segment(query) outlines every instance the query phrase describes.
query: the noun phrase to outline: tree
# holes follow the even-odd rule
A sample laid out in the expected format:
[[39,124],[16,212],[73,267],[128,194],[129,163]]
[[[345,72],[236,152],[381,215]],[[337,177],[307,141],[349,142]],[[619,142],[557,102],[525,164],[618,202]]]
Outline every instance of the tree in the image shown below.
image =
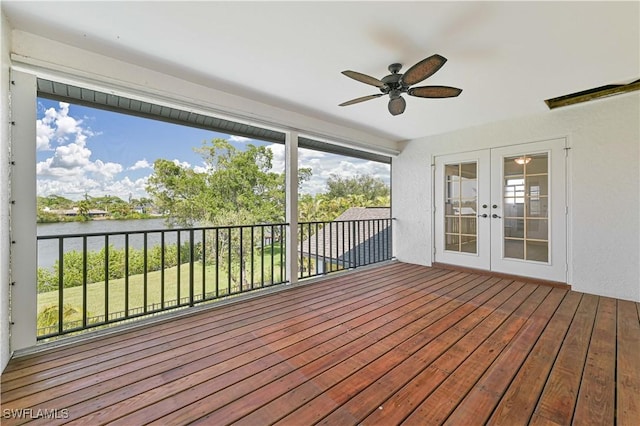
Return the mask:
[[74,203],[72,200],[56,195],[50,195],[46,197],[37,196],[37,209],[43,209],[48,207],[50,209],[71,209]]
[[159,159],[154,162],[154,173],[149,177],[147,190],[154,200],[155,207],[162,213],[170,215],[168,220],[172,223],[187,225],[205,216],[207,206],[200,200],[206,195],[199,189],[205,187],[204,175],[198,174],[191,169],[187,169],[171,161],[163,159]]
[[78,202],[78,216],[83,220],[89,220],[89,211],[91,207],[91,206],[89,201],[85,199]]
[[388,197],[390,193],[389,187],[380,179],[372,176],[360,174],[353,177],[341,177],[336,174],[332,174],[327,181],[327,186],[328,190],[326,194],[327,198],[331,199],[340,198],[346,198],[361,195],[365,201],[373,201],[380,197]]
[[[284,175],[271,171],[273,154],[266,146],[256,146],[249,144],[246,150],[242,151],[236,148],[224,139],[215,139],[195,150],[203,158],[204,170],[199,172],[167,160],[159,159],[154,164],[154,172],[149,178],[147,190],[158,208],[169,216],[171,222],[183,226],[190,226],[197,222],[218,225],[238,225],[247,223],[225,223],[230,217],[243,219],[252,223],[276,222],[284,220],[285,182]],[[303,181],[310,176],[310,169],[302,169],[298,181]]]
[[[246,150],[238,150],[225,139],[214,139],[209,143],[205,143],[195,151],[201,155],[204,164],[203,171],[197,171],[161,158],[154,163],[154,172],[148,180],[147,191],[154,201],[157,208],[167,215],[170,223],[182,226],[191,226],[197,223],[217,226],[228,225],[245,225],[284,222],[285,188],[285,174],[272,172],[273,151],[264,146],[248,145]],[[208,247],[208,257],[216,260],[223,269],[231,256],[231,266],[243,272],[232,276],[237,285],[246,285],[248,264],[234,253],[248,253],[254,242],[239,230],[218,232],[217,245]],[[298,181],[299,185],[311,176],[311,169],[299,169]],[[213,244],[214,239],[208,238],[209,244]],[[245,282],[239,282],[240,275]],[[229,256],[224,253],[234,254]]]
[[333,221],[346,210],[351,207],[388,207],[390,203],[390,194],[389,187],[380,179],[371,176],[359,175],[346,179],[332,173],[327,182],[327,192],[312,196],[307,194],[300,197],[298,207],[300,221]]

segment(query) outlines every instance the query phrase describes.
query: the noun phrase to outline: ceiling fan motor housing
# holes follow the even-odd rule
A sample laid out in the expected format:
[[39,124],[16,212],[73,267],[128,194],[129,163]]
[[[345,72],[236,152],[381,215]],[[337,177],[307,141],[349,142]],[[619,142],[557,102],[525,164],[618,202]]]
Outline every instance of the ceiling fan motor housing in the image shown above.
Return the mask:
[[404,87],[401,80],[403,74],[399,74],[400,69],[402,68],[402,65],[398,63],[390,64],[388,68],[392,74],[385,76],[380,80],[384,83],[384,87],[380,87],[381,92],[385,94],[393,93],[397,91],[404,92],[408,89],[408,87]]

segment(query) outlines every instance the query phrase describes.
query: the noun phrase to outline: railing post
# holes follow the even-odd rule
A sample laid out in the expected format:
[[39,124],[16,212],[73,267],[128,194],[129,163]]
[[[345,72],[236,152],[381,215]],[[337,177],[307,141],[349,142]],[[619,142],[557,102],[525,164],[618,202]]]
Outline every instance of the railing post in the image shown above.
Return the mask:
[[194,247],[194,231],[192,228],[189,232],[190,247],[189,258],[189,306],[194,306],[194,258],[195,254]]
[[298,255],[297,257],[298,237],[298,133],[294,131],[287,131],[285,138],[285,160],[286,180],[285,184],[286,202],[286,221],[288,224],[288,230],[285,243],[286,247],[286,273],[289,283],[293,284],[298,281]]

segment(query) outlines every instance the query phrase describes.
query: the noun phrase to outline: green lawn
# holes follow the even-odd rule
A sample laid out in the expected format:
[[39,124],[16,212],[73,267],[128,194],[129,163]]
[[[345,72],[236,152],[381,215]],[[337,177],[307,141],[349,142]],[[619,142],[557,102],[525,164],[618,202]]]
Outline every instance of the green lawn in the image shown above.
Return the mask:
[[[160,309],[162,300],[162,292],[164,291],[165,306],[176,306],[178,298],[178,269],[180,275],[179,279],[180,299],[190,296],[190,264],[184,264],[179,267],[165,268],[163,283],[161,271],[148,272],[146,279],[146,305],[148,311]],[[129,315],[134,315],[143,311],[145,294],[144,289],[145,278],[143,274],[130,276],[128,282],[128,293],[126,289],[125,278],[110,280],[108,284],[108,314],[119,313],[116,317],[125,317],[125,296],[128,295]],[[216,273],[215,266],[207,265],[204,271],[204,290],[203,286],[203,267],[201,262],[195,262],[193,270],[193,286],[194,300],[202,300],[204,291],[206,298],[221,297],[240,291],[239,284],[232,280],[230,286],[227,270],[219,269],[216,289]],[[37,304],[39,316],[38,327],[57,326],[58,290],[38,294]],[[63,306],[72,308],[75,312],[65,316],[64,324],[69,323],[68,328],[78,326],[72,322],[82,320],[82,312],[84,311],[82,286],[63,289]],[[103,316],[105,312],[105,282],[87,284],[87,317]],[[264,281],[262,277],[262,268],[259,257],[254,260],[253,288],[271,285],[271,252],[266,252],[264,260]],[[280,251],[279,246],[274,252],[273,260],[274,264],[273,273],[275,282],[281,282]],[[231,270],[234,277],[239,277],[238,266]],[[250,289],[251,285],[245,285],[244,290]],[[48,315],[41,314],[47,308]],[[103,317],[95,322],[104,322]],[[248,266],[246,274],[251,274]]]

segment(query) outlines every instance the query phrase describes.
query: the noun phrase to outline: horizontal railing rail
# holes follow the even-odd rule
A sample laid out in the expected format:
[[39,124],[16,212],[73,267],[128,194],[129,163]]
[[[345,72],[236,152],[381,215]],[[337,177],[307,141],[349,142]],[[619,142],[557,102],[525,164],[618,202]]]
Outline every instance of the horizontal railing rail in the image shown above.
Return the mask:
[[37,236],[39,251],[55,253],[49,265],[38,265],[38,340],[40,340],[198,304],[288,282],[286,276],[284,243],[288,224],[282,223],[253,225],[181,228],[135,231]]
[[305,278],[312,277],[380,262],[392,259],[392,218],[372,219],[355,220],[302,222],[298,224],[299,258],[299,278]]

